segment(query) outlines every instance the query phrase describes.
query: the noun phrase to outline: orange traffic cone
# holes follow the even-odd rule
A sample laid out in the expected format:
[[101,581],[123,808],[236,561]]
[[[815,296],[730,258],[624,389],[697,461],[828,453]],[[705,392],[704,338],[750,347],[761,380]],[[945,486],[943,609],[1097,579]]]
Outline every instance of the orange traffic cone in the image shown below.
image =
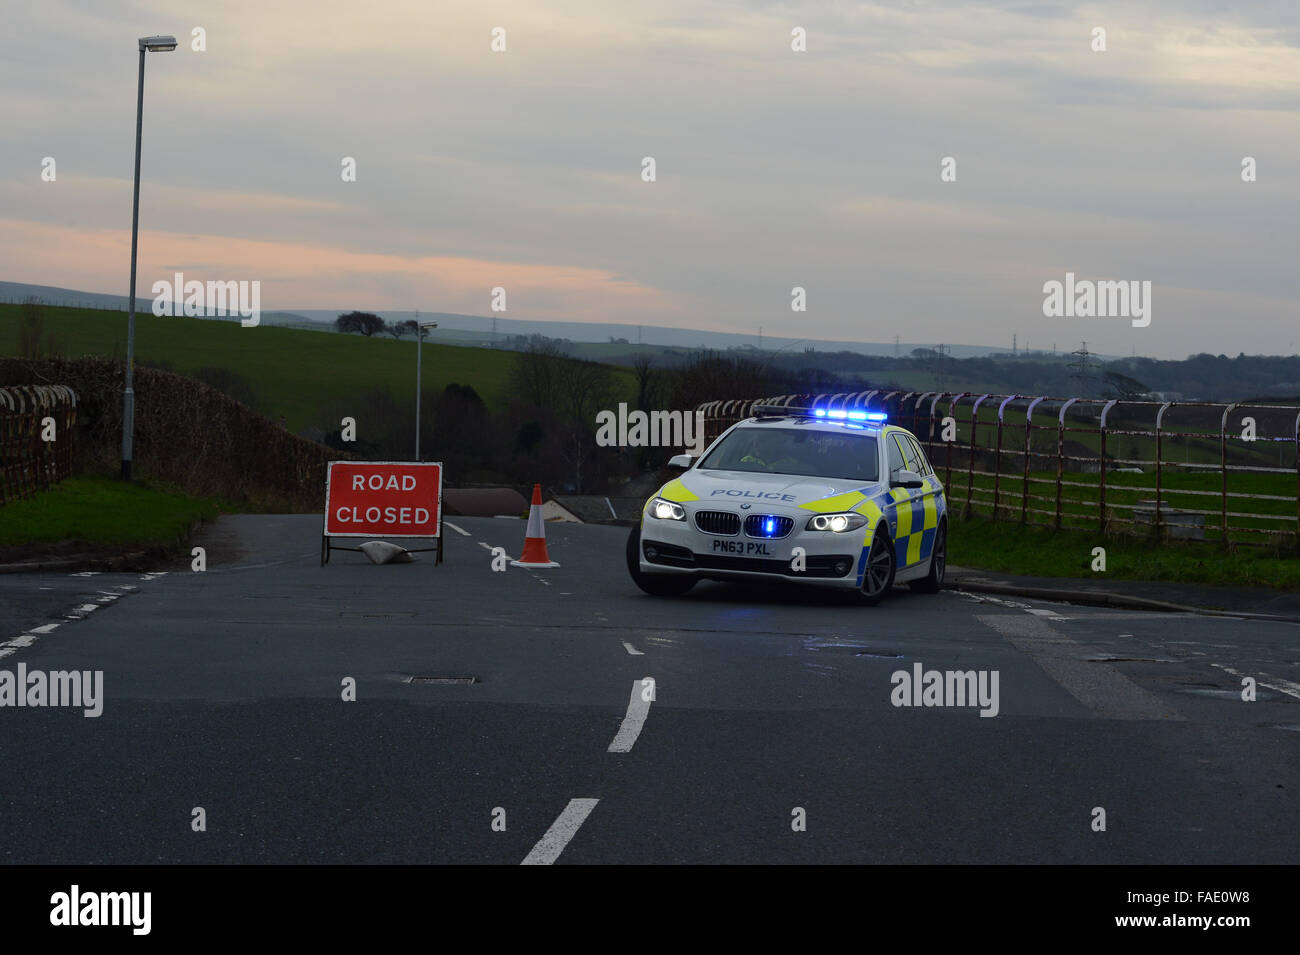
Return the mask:
[[519,560],[511,561],[512,566],[537,568],[538,567],[556,567],[561,566],[550,559],[547,551],[544,522],[542,514],[542,501],[540,484],[534,484],[523,551]]

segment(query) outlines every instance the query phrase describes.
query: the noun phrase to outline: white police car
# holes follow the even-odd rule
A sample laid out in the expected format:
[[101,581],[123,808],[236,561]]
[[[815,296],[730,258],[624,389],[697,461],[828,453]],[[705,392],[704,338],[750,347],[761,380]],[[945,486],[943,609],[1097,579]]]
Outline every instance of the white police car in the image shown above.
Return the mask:
[[627,565],[632,578],[644,592],[657,596],[683,595],[699,580],[783,580],[857,591],[866,603],[877,603],[896,582],[930,593],[940,590],[945,573],[947,523],[944,490],[917,440],[908,430],[888,424],[883,413],[827,408],[756,407],[755,416],[730,427],[697,460],[678,454],[669,464],[686,469],[682,476],[666,483],[647,503],[627,543]]

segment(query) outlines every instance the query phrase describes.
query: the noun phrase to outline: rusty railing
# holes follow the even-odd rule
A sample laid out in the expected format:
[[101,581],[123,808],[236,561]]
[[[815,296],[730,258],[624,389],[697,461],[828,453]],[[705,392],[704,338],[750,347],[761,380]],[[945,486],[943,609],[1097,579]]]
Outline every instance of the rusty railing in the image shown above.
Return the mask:
[[73,444],[77,397],[70,387],[55,385],[20,385],[0,388],[0,504],[32,495],[72,474]]
[[696,408],[704,413],[706,437],[710,441],[732,424],[750,416],[755,404],[866,409],[888,412],[891,421],[910,430],[925,446],[933,467],[943,477],[950,507],[959,513],[1054,527],[1144,532],[1179,538],[1258,543],[1290,538],[1300,544],[1300,407],[1276,404],[1229,404],[1039,396],[873,390],[849,393],[784,395],[762,399],[709,401]]

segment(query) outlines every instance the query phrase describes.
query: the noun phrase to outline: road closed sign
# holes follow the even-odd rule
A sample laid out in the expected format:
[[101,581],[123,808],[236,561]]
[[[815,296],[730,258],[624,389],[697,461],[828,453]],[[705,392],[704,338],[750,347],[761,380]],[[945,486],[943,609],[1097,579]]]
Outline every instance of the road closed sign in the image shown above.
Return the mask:
[[441,463],[411,463],[339,461],[330,463],[327,476],[325,536],[406,537],[441,537]]

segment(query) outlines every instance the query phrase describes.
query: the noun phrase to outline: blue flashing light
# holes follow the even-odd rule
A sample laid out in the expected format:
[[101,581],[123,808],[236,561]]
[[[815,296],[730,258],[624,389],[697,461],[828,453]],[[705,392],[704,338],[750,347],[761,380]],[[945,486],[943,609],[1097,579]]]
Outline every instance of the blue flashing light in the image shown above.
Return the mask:
[[888,420],[888,415],[884,412],[873,412],[862,410],[829,409],[824,407],[811,408],[812,413],[815,417],[844,422],[863,422],[882,423]]
[[770,517],[765,519],[764,524],[764,534],[771,537],[775,531],[775,519]]

